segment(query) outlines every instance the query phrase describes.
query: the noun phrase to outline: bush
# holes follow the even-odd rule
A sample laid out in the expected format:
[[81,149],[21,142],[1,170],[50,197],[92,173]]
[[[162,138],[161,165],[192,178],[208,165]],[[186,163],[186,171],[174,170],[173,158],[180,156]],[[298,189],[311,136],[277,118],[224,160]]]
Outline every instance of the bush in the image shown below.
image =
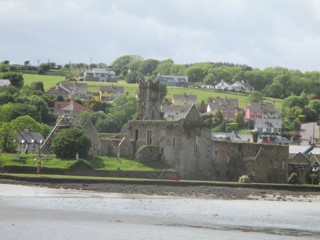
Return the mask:
[[228,123],[226,129],[227,132],[233,132],[233,131],[237,132],[238,131],[238,127],[239,127],[238,123],[237,123],[231,122],[233,123]]
[[243,175],[240,177],[239,178],[238,182],[241,183],[250,183],[251,182],[249,176],[247,175]]
[[288,179],[288,183],[291,184],[297,184],[298,182],[298,177],[297,173],[293,172],[289,175]]

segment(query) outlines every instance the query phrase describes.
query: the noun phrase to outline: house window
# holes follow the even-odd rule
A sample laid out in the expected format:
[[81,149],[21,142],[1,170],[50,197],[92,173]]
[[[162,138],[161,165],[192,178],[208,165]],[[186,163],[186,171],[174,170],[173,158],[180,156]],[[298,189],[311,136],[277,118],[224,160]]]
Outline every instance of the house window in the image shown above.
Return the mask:
[[262,128],[258,128],[258,132],[260,132],[260,133],[264,130]]
[[139,135],[138,137],[139,133],[138,129],[137,128],[135,131],[135,141],[139,141],[138,140]]
[[152,130],[147,130],[147,145],[151,145],[152,143]]
[[267,128],[266,131],[266,132],[271,133],[271,128]]

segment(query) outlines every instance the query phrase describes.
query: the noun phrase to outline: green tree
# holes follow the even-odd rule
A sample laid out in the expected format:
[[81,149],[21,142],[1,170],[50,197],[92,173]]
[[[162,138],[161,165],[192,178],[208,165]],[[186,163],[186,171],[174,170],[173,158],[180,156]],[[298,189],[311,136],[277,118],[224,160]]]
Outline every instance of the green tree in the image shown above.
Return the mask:
[[34,132],[39,132],[43,134],[43,129],[42,125],[31,117],[29,116],[21,116],[11,121],[11,123],[12,127],[17,131],[22,131],[26,129],[29,129]]
[[188,71],[188,76],[189,82],[199,82],[203,81],[206,75],[206,74],[205,70],[200,67],[194,66],[190,67],[187,71]]
[[298,96],[290,96],[286,98],[285,98],[282,103],[282,107],[283,109],[287,108],[291,108],[295,106],[297,106],[301,108],[304,108],[307,103],[307,100],[305,98]]
[[6,104],[7,103],[14,102],[14,98],[13,95],[7,92],[0,92],[0,105]]
[[126,73],[125,80],[128,83],[138,83],[143,77],[143,75],[141,73],[137,72],[131,72],[127,74]]
[[77,153],[78,153],[80,157],[86,157],[88,153],[91,146],[91,142],[89,138],[84,134],[84,132],[76,127],[72,127],[72,128],[62,130],[53,140],[51,145],[54,153],[55,153],[57,157],[62,158],[75,158]]
[[137,60],[141,60],[143,59],[139,56],[135,55],[125,55],[120,57],[116,59],[115,59],[111,65],[112,70],[114,70],[117,76],[118,75],[122,74],[124,76],[125,76],[129,68],[128,67],[129,64]]
[[263,100],[263,96],[261,92],[257,91],[253,91],[249,96],[249,102],[262,102]]
[[4,123],[0,124],[0,149],[4,152],[9,153],[13,153],[15,152],[17,147],[16,138],[16,133],[14,129],[10,123]]
[[160,62],[158,60],[152,59],[147,59],[143,61],[140,66],[139,71],[140,72],[145,76],[154,74],[156,69]]
[[245,120],[243,115],[239,113],[238,112],[235,116],[234,122],[237,123],[240,128],[244,127],[246,125]]
[[162,101],[167,94],[168,90],[167,89],[167,85],[163,83],[160,83],[159,87],[160,95],[160,101]]
[[37,120],[41,119],[40,118],[40,115],[38,111],[37,112],[37,108],[28,104],[20,103],[8,103],[1,106],[0,107],[0,113],[1,111],[0,117],[0,121],[9,122],[18,117],[27,115],[32,116]]
[[309,105],[310,109],[312,109],[316,111],[318,115],[319,113],[320,115],[320,100],[315,99],[310,101],[308,107]]
[[125,95],[121,95],[115,99],[114,102],[114,107],[110,109],[110,111],[106,119],[99,119],[97,122],[96,127],[98,131],[99,132],[103,132],[116,133],[120,131],[124,124],[128,122],[128,120],[131,120],[136,112],[136,105],[137,107],[136,99],[133,97],[129,97]]
[[23,84],[24,86],[24,81],[22,73],[10,72],[4,72],[6,73],[1,73],[0,75],[0,79],[9,79],[12,86],[14,86],[18,88],[18,89],[22,88]]
[[172,68],[174,64],[174,62],[170,59],[166,59],[168,60],[165,60],[158,64],[156,71],[159,74],[164,75],[168,75],[172,74]]
[[292,130],[297,131],[299,131],[301,128],[301,122],[297,119],[296,119],[292,122],[291,126]]

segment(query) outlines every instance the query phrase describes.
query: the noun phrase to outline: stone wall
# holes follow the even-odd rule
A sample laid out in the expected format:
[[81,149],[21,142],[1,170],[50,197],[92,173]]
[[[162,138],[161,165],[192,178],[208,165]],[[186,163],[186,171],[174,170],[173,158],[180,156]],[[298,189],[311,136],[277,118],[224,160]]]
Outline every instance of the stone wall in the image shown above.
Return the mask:
[[135,157],[139,162],[155,162],[160,160],[159,149],[159,148],[160,147],[156,146],[147,145],[142,147],[136,152]]
[[122,139],[114,138],[101,138],[100,141],[100,152],[99,150],[100,155],[116,157],[118,156],[118,146]]
[[96,131],[94,126],[90,120],[87,120],[82,127],[82,129],[85,133],[86,136],[90,139],[91,143],[91,147],[89,150],[88,155],[91,156],[95,156],[99,154],[100,144],[100,139],[98,134]]
[[212,180],[227,181],[237,181],[241,175],[250,173],[253,182],[286,182],[287,174],[287,162],[289,153],[288,146],[266,144],[244,143],[240,143],[218,140],[212,140],[212,160],[210,165],[211,177]]

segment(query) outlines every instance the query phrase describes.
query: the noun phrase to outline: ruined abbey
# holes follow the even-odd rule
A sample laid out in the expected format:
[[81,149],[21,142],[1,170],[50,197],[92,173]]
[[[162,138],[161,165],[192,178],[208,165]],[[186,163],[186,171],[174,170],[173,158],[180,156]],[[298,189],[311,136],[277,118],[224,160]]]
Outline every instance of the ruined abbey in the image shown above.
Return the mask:
[[142,162],[155,161],[160,161],[169,166],[179,173],[182,179],[194,179],[228,181],[238,181],[239,177],[243,175],[249,175],[253,182],[286,182],[287,178],[287,163],[289,151],[287,146],[267,144],[247,143],[241,143],[223,140],[213,140],[211,134],[211,128],[208,124],[204,122],[195,105],[191,106],[184,119],[174,121],[162,120],[160,110],[159,81],[146,80],[139,82],[137,120],[129,121],[118,134],[102,134],[100,137],[99,150],[99,154],[104,155],[121,157],[135,159]]

